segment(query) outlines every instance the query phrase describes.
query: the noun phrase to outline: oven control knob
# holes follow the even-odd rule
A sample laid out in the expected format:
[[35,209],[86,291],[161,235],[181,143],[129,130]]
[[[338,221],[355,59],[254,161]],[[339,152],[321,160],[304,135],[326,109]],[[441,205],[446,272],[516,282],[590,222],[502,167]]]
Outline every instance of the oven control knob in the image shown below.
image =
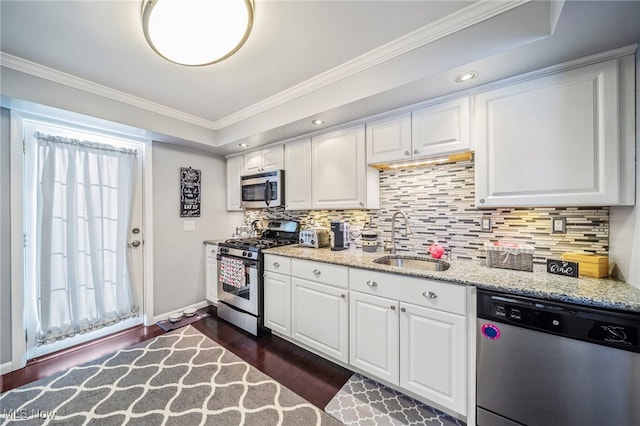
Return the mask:
[[243,251],[242,254],[243,257],[247,257],[247,252],[245,251]]
[[304,239],[302,238],[300,238],[299,243],[302,244],[304,243]]

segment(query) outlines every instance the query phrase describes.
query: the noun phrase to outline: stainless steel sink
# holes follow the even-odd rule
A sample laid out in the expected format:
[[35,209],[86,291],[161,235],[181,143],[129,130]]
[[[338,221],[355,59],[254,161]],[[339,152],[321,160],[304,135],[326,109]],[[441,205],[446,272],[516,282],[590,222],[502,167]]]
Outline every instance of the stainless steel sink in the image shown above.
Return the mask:
[[444,271],[449,269],[450,265],[448,262],[421,256],[401,255],[389,255],[378,258],[373,261],[375,263],[410,269],[419,269],[429,271]]

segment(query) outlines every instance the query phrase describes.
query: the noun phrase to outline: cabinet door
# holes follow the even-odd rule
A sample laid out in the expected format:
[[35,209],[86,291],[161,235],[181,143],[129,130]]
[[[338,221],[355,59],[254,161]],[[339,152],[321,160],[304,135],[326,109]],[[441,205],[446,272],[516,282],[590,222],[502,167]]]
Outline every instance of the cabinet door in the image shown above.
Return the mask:
[[350,328],[349,338],[350,342],[349,351],[350,364],[364,371],[398,386],[399,382],[399,313],[397,301],[352,291],[350,292],[349,323]]
[[510,206],[577,206],[614,205],[620,202],[618,126],[618,70],[616,61],[610,61],[505,87],[476,95],[476,205],[480,207]]
[[467,97],[412,111],[412,158],[447,154],[470,149],[470,99]]
[[312,186],[313,208],[320,209],[365,208],[367,173],[365,153],[365,131],[363,125],[332,132],[312,138]]
[[348,303],[346,290],[293,277],[292,282],[292,338],[312,348],[343,362],[348,363]]
[[400,303],[400,386],[454,411],[464,416],[466,412],[466,318],[462,316],[404,303]]
[[284,154],[282,145],[279,145],[262,150],[262,170],[264,171],[277,170],[284,169]]
[[264,273],[264,323],[265,327],[289,337],[291,336],[291,277],[286,275],[269,272]]
[[206,296],[207,300],[213,303],[218,303],[217,289],[218,275],[216,253],[217,255],[217,245],[205,244],[206,258],[206,267],[205,271],[206,291]]
[[303,140],[287,143],[284,148],[285,164],[285,201],[286,209],[291,210],[306,210],[312,208],[312,188],[311,139],[305,139]]
[[256,151],[252,152],[244,153],[243,160],[244,167],[243,174],[256,173],[262,172],[263,164],[263,160],[262,151]]
[[411,158],[411,113],[406,113],[366,123],[366,130],[367,164],[379,164]]
[[243,158],[242,156],[227,158],[227,211],[242,211],[241,196],[241,184],[240,180],[243,170]]

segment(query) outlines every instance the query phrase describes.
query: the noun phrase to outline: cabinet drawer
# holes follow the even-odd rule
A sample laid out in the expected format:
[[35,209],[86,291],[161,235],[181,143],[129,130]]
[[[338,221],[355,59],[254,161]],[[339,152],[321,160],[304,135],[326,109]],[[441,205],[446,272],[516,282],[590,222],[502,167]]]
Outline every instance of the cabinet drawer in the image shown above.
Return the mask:
[[466,291],[465,286],[426,279],[409,277],[360,269],[349,268],[350,289],[368,294],[372,294],[439,310],[466,316]]
[[264,270],[266,271],[289,275],[291,274],[291,258],[275,255],[265,254],[264,261]]
[[291,259],[291,275],[297,277],[312,281],[323,283],[342,288],[348,288],[348,279],[349,281],[348,267],[319,262],[297,259]]
[[216,257],[218,253],[218,245],[210,244],[205,244],[205,253],[207,257]]

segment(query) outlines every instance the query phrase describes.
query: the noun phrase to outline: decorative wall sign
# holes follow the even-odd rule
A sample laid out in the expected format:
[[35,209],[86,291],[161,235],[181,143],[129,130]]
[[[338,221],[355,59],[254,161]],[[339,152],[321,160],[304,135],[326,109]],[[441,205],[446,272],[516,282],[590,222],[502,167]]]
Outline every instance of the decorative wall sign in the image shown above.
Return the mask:
[[181,217],[200,217],[201,192],[201,171],[190,168],[182,168],[181,170]]
[[566,276],[573,277],[578,277],[578,262],[573,262],[561,260],[547,259],[547,272],[549,273]]

